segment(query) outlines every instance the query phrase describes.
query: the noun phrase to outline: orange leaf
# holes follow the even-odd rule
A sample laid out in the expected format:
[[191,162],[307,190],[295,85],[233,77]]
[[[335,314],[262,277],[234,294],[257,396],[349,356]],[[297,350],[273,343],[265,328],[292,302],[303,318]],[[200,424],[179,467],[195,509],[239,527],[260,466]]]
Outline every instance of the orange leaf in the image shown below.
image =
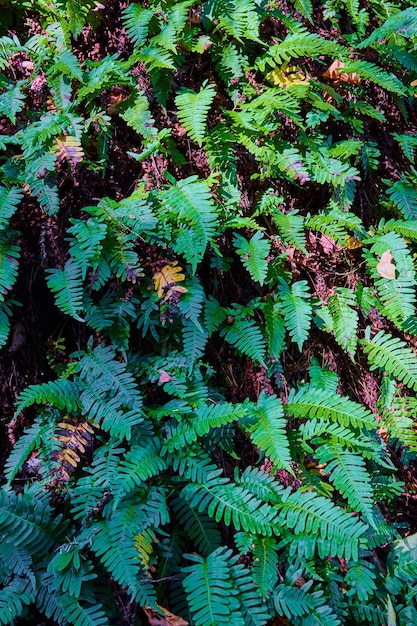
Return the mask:
[[393,257],[390,251],[388,250],[383,253],[379,262],[376,266],[377,271],[379,275],[387,279],[395,280],[395,270],[396,270],[395,266],[392,262]]
[[151,607],[143,607],[143,611],[144,611],[149,622],[150,626],[188,626],[189,622],[186,621],[182,618],[172,613],[163,607],[157,605],[161,612],[161,613],[157,611]]
[[173,261],[172,265],[165,265],[161,270],[161,271],[154,274],[153,278],[155,285],[155,289],[157,292],[159,298],[161,298],[165,295],[164,299],[168,299],[172,296],[174,292],[183,293],[187,293],[187,288],[177,285],[178,282],[185,280],[185,276],[182,272],[182,268],[177,265],[177,261]]
[[342,61],[335,60],[323,75],[324,78],[328,78],[332,81],[337,85],[342,82],[353,84],[361,84],[361,79],[359,75],[355,73],[342,73],[341,70],[345,65]]

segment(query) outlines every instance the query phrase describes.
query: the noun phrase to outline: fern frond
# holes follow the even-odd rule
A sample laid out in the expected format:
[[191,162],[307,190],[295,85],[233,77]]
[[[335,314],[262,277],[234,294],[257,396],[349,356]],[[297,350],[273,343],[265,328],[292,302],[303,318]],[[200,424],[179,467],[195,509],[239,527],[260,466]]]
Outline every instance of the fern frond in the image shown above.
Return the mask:
[[[24,107],[25,94],[21,90],[25,83],[25,81],[17,81],[8,85],[5,91],[0,94],[0,114],[6,116],[14,124],[16,124],[16,115],[21,112]],[[2,86],[0,82],[0,88]]]
[[0,232],[0,302],[4,301],[6,295],[16,282],[18,274],[20,253],[20,247],[10,241],[11,238],[9,233],[4,233]]
[[139,391],[135,380],[131,373],[127,371],[126,364],[118,360],[114,351],[109,347],[99,345],[91,351],[84,354],[77,367],[77,372],[82,380],[90,384],[101,393],[110,392],[111,396],[117,398],[120,405],[130,409],[140,411],[142,403],[142,397]]
[[356,304],[355,294],[350,289],[339,287],[335,290],[334,295],[330,296],[328,300],[329,311],[332,318],[334,335],[337,342],[343,349],[345,349],[352,358],[356,350],[357,340],[356,334],[359,320],[357,311],[353,308]]
[[363,542],[362,536],[366,533],[368,526],[341,508],[332,503],[332,501],[313,492],[301,492],[297,491],[289,495],[287,499],[279,505],[280,511],[278,522],[294,532],[296,536],[305,533],[314,537],[320,537],[331,542],[330,554],[336,555],[340,557],[357,559],[360,548]]
[[71,255],[77,265],[81,266],[81,275],[84,281],[86,276],[88,267],[92,266],[94,271],[96,269],[102,249],[103,249],[102,242],[106,235],[107,229],[105,224],[95,217],[90,217],[85,223],[83,220],[71,219],[73,225],[68,228],[68,232],[74,236],[74,240],[71,241]]
[[0,589],[0,624],[6,626],[14,623],[15,618],[19,617],[23,612],[23,607],[32,604],[35,599],[35,591],[31,582],[25,577],[14,577],[9,583]]
[[291,211],[286,214],[279,210],[273,211],[272,218],[274,223],[278,229],[280,237],[285,244],[292,246],[306,254],[306,237],[304,227],[304,218],[300,215],[298,215],[298,210]]
[[145,528],[147,524],[144,519],[144,515],[140,507],[129,501],[123,501],[116,510],[112,513],[111,518],[96,523],[95,527],[96,531],[92,541],[91,548],[115,581],[125,588],[133,601],[137,601],[142,605],[156,606],[156,596],[154,588],[150,585],[143,584],[144,573],[140,563],[135,545],[135,538],[139,532]]
[[233,347],[241,353],[264,366],[265,366],[265,360],[266,346],[264,338],[259,328],[253,320],[241,319],[235,317],[232,325],[222,329],[220,335]]
[[417,208],[416,185],[404,178],[400,180],[390,184],[387,190],[387,193],[392,201],[402,214],[406,220],[412,220],[417,218]]
[[370,600],[374,594],[377,587],[376,580],[376,575],[372,564],[360,558],[359,562],[348,564],[348,570],[345,577],[345,581],[349,587],[348,596],[358,598],[360,602],[365,602]]
[[361,405],[354,402],[332,391],[318,388],[311,385],[304,385],[297,391],[291,390],[285,410],[291,415],[298,418],[316,418],[330,420],[338,423],[344,426],[352,426],[355,428],[366,428],[371,430],[377,428],[378,424],[372,413]]
[[178,119],[189,135],[191,139],[201,146],[206,134],[207,119],[208,113],[216,95],[215,86],[204,82],[199,92],[195,92],[191,90],[181,90],[174,100],[178,110]]
[[83,309],[83,296],[82,273],[81,267],[70,258],[66,263],[63,270],[59,269],[47,269],[47,282],[50,289],[55,295],[55,300],[57,305],[65,314],[69,315],[78,321],[82,322],[84,321],[79,314]]
[[159,441],[141,439],[141,445],[133,445],[120,462],[118,466],[118,472],[122,489],[118,491],[118,496],[125,496],[154,476],[156,476],[167,469],[167,461],[161,457],[161,446]]
[[179,523],[182,527],[197,549],[205,556],[207,556],[221,545],[221,535],[218,527],[213,520],[209,517],[205,511],[201,511],[198,513],[191,507],[187,501],[180,497],[176,497],[172,503],[172,505]]
[[195,563],[182,569],[187,575],[182,582],[187,594],[187,599],[193,616],[193,620],[196,626],[212,626],[230,623],[232,616],[234,617],[239,608],[239,604],[231,577],[230,570],[230,559],[232,551],[220,546],[205,559],[197,555],[187,555],[188,559]]
[[198,263],[202,258],[208,243],[214,238],[217,233],[218,218],[213,200],[206,184],[196,176],[191,176],[169,187],[161,196],[163,204],[161,211],[162,219],[167,210],[183,230],[188,224],[195,235],[192,247],[182,251],[187,259],[192,265],[195,272]]
[[360,232],[363,230],[362,222],[357,216],[350,212],[343,212],[337,209],[333,209],[325,213],[320,213],[306,219],[306,226],[312,229],[320,232],[334,240],[340,245],[344,247],[351,233]]
[[[150,111],[148,99],[146,97],[144,93],[138,90],[134,99],[134,104],[124,111],[121,116],[131,128],[132,128],[145,139],[150,140],[155,139],[158,134],[158,130],[156,129],[154,120]],[[131,5],[131,8],[139,5]]]
[[390,439],[398,442],[402,445],[407,446],[413,452],[417,452],[417,433],[415,427],[415,416],[417,408],[417,403],[415,398],[409,397],[395,397],[389,407],[382,413],[381,420],[383,425],[387,430],[388,435]]
[[399,144],[403,153],[410,162],[413,163],[417,152],[417,133],[413,133],[401,134],[393,133],[392,136]]
[[307,57],[317,58],[321,55],[327,55],[333,58],[337,57],[344,58],[346,54],[346,50],[341,46],[335,42],[324,39],[314,33],[304,32],[293,33],[289,34],[281,43],[270,46],[268,52],[262,56],[258,58],[256,64],[261,71],[264,71],[267,64],[273,67],[294,58]]
[[269,457],[276,467],[283,468],[292,473],[291,464],[291,458],[288,439],[286,431],[286,422],[282,405],[278,397],[274,395],[268,396],[263,391],[259,396],[257,404],[248,404],[248,418],[245,419],[245,426],[248,425],[250,436],[254,444]]
[[40,384],[32,385],[26,388],[19,396],[16,405],[15,415],[17,415],[26,408],[34,404],[50,404],[59,409],[70,412],[74,412],[81,407],[79,397],[80,389],[77,383],[67,379],[61,378],[58,380]]
[[385,21],[383,25],[375,29],[369,37],[360,43],[358,47],[361,48],[367,47],[376,41],[381,40],[395,33],[399,34],[406,38],[414,36],[417,28],[417,11],[416,7],[410,7],[402,11],[397,12],[392,15]]
[[353,60],[347,59],[344,63],[343,72],[354,73],[366,80],[373,82],[388,91],[394,92],[399,95],[403,95],[406,93],[406,89],[402,82],[393,74],[382,69],[373,63],[362,60]]
[[411,389],[417,391],[417,358],[412,349],[403,341],[383,331],[379,331],[371,341],[364,339],[359,342],[364,346],[364,350],[370,364],[370,370],[380,369],[384,370]]
[[325,464],[325,471],[330,474],[330,479],[336,488],[347,501],[353,510],[362,513],[370,524],[375,527],[376,523],[373,513],[373,492],[370,477],[366,469],[364,461],[362,457],[349,451],[344,450],[340,444],[329,444],[331,443],[320,446],[315,453],[321,464]]
[[285,337],[286,329],[284,319],[281,313],[281,308],[279,303],[275,302],[270,298],[264,305],[265,324],[268,340],[268,345],[269,351],[275,359],[279,360],[282,351],[285,345]]
[[313,15],[313,6],[311,0],[294,0],[294,7],[303,17],[307,19],[312,23],[313,23],[312,17]]
[[218,478],[206,484],[190,483],[183,488],[180,495],[187,500],[191,506],[199,510],[207,510],[208,515],[218,521],[222,519],[227,526],[232,525],[237,530],[243,529],[250,532],[268,536],[272,536],[276,531],[276,520],[278,513],[276,509],[262,502],[250,492],[241,486],[231,483],[226,478],[220,479]]
[[284,318],[286,327],[292,340],[297,343],[300,352],[304,342],[308,337],[312,319],[312,311],[310,290],[306,280],[293,282],[290,288],[283,280],[279,285],[280,303]]
[[79,626],[109,626],[110,623],[101,604],[96,604],[90,607],[84,606],[74,597],[66,593],[64,596],[57,601],[63,610],[63,614],[69,623],[77,624]]
[[325,599],[321,591],[309,592],[313,581],[310,580],[299,588],[281,584],[274,589],[273,595],[274,605],[278,614],[291,620],[308,616],[298,623],[325,626],[341,626],[341,622],[336,615],[332,607],[325,603]]
[[151,9],[143,7],[136,3],[133,3],[122,11],[122,21],[128,35],[134,45],[139,48],[144,44],[148,35],[150,21],[152,20],[154,13]]
[[246,415],[246,408],[241,405],[229,403],[207,404],[202,404],[195,409],[189,419],[182,418],[178,424],[174,425],[170,425],[167,429],[167,439],[165,443],[165,448],[170,452],[184,448],[196,441],[198,437],[201,437],[208,434],[210,430],[237,421]]
[[278,543],[275,537],[260,537],[240,532],[235,537],[236,542],[239,546],[239,535],[247,535],[247,540],[253,553],[253,561],[252,572],[253,580],[260,595],[266,598],[275,586],[278,579],[278,564],[279,560],[278,551]]
[[[401,324],[405,320],[414,315],[415,311],[417,281],[412,256],[406,242],[400,235],[394,232],[389,232],[383,235],[377,235],[369,240],[373,243],[369,253],[365,252],[366,259],[383,305],[380,311],[397,324]],[[389,253],[395,263],[394,269],[395,273],[393,277],[387,278],[379,267],[384,254]]]
[[243,236],[235,233],[233,243],[244,265],[253,279],[263,285],[265,279],[268,271],[268,262],[267,258],[270,252],[271,244],[269,240],[265,238],[261,231],[257,231],[248,242]]

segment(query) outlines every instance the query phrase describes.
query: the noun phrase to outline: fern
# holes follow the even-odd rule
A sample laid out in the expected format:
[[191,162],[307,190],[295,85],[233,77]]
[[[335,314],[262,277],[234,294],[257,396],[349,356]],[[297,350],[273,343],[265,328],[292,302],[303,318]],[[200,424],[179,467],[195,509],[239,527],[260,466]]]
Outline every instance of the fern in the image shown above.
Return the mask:
[[292,340],[297,343],[299,350],[302,350],[302,346],[308,336],[311,324],[312,314],[312,308],[309,299],[309,288],[306,281],[298,281],[293,283],[290,288],[283,280],[279,285],[280,302],[286,326]]
[[371,370],[382,369],[413,390],[417,390],[417,359],[413,351],[409,348],[405,342],[383,331],[380,331],[370,340],[365,339],[360,341],[364,347],[364,351],[368,358]]
[[122,16],[122,20],[128,35],[134,45],[138,47],[141,47],[147,39],[149,30],[149,26],[154,14],[152,9],[145,8],[135,3],[124,9]]
[[298,391],[292,390],[288,399],[288,403],[285,408],[288,413],[294,417],[305,418],[303,417],[325,419],[348,427],[374,429],[378,426],[371,412],[360,405],[330,390],[318,388],[311,384],[302,386]]
[[56,304],[63,312],[79,321],[84,321],[79,314],[83,309],[82,269],[70,258],[66,263],[63,269],[47,269],[47,282],[50,289],[55,294]]
[[239,608],[239,602],[234,592],[229,563],[231,551],[221,547],[213,552],[205,559],[197,555],[187,555],[188,559],[195,563],[182,569],[187,575],[182,582],[187,593],[195,626],[214,626],[218,624],[229,623],[231,619]]
[[16,282],[18,273],[19,265],[18,261],[20,257],[20,247],[10,241],[11,238],[9,233],[2,233],[0,230],[0,302],[4,301],[6,295]]
[[318,449],[315,453],[321,464],[325,464],[326,473],[330,473],[330,480],[338,490],[347,500],[353,510],[364,514],[365,519],[373,526],[377,526],[373,513],[373,493],[369,475],[366,470],[364,461],[361,457],[348,451],[345,451],[339,444],[325,444]]
[[313,492],[301,493],[297,492],[288,496],[280,505],[279,523],[290,529],[297,535],[307,532],[309,535],[319,537],[329,541],[331,548],[330,553],[349,559],[357,560],[360,546],[364,543],[362,537],[368,529],[367,525],[335,505],[328,499],[317,495]]
[[268,397],[263,391],[259,397],[256,405],[248,404],[248,417],[243,421],[249,430],[252,441],[261,451],[265,453],[278,468],[284,468],[288,471],[292,472],[290,450],[285,428],[286,425],[283,408],[278,398],[273,395]]
[[195,92],[191,90],[183,90],[175,97],[175,103],[178,109],[178,118],[180,122],[186,130],[192,140],[201,146],[206,134],[206,121],[208,113],[216,94],[215,86],[205,83],[204,82],[199,92]]
[[335,42],[325,40],[314,33],[300,32],[298,33],[290,33],[281,43],[270,46],[268,53],[258,58],[257,65],[260,70],[264,71],[267,64],[273,67],[294,58],[305,57],[309,57],[316,58],[320,55],[330,55],[332,58],[337,57],[344,58],[345,54],[344,48]]
[[254,321],[246,319],[241,319],[235,317],[231,326],[226,327],[221,330],[220,335],[239,352],[265,367],[265,358],[266,348],[265,341],[259,328]]
[[356,334],[358,325],[359,317],[354,307],[356,303],[355,297],[352,291],[348,289],[339,287],[335,291],[334,295],[330,296],[328,300],[329,310],[332,320],[332,327],[336,341],[346,350],[352,358],[356,350],[357,339]]
[[12,623],[15,619],[17,617],[23,613],[23,607],[32,604],[34,600],[33,588],[31,582],[26,577],[15,577],[9,584],[4,586],[0,591],[0,624],[7,626]]
[[270,242],[262,235],[261,231],[257,231],[248,242],[242,235],[235,234],[234,239],[234,245],[244,265],[254,280],[258,281],[261,285],[264,283],[268,269],[268,262],[267,258],[271,247]]
[[[396,323],[400,324],[415,313],[416,297],[416,277],[413,262],[407,245],[400,235],[392,232],[383,235],[377,235],[369,241],[373,243],[369,253],[364,253],[382,303],[381,312]],[[384,271],[379,268],[384,253],[390,255],[395,263],[393,277],[387,278]]]
[[218,219],[213,200],[206,185],[203,181],[198,180],[197,176],[192,176],[171,186],[161,194],[162,205],[161,216],[168,210],[172,216],[172,219],[185,229],[189,226],[194,236],[185,246],[179,244],[179,236],[173,246],[178,252],[184,255],[192,265],[195,272],[197,265],[202,258],[208,243],[215,237]]
[[391,184],[387,190],[387,193],[392,201],[402,214],[403,217],[407,220],[415,219],[417,215],[416,185],[404,178]]

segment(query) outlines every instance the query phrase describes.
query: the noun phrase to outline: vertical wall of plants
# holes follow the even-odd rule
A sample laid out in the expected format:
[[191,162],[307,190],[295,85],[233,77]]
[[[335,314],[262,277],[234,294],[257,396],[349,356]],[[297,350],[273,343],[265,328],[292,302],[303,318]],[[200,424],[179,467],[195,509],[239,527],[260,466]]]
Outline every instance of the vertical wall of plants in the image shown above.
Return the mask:
[[0,40],[0,342],[2,346],[3,440],[0,499],[0,624],[66,624],[80,626],[132,624],[254,625],[335,626],[344,624],[413,625],[417,623],[416,433],[417,349],[416,287],[417,195],[416,149],[417,4],[355,0],[203,0],[128,2],[84,0],[0,1],[2,23]]

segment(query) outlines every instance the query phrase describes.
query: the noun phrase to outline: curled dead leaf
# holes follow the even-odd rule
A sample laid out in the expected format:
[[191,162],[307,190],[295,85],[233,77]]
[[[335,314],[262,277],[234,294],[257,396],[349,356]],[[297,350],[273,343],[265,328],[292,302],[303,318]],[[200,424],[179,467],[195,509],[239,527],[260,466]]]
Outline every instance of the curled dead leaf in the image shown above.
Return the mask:
[[379,275],[387,279],[395,280],[395,270],[396,270],[395,266],[392,262],[393,257],[389,249],[382,254],[382,255],[380,260],[376,266],[377,271]]
[[336,86],[342,82],[356,85],[361,83],[361,78],[358,74],[354,73],[342,73],[342,69],[346,66],[342,61],[335,60],[322,76],[331,80]]

